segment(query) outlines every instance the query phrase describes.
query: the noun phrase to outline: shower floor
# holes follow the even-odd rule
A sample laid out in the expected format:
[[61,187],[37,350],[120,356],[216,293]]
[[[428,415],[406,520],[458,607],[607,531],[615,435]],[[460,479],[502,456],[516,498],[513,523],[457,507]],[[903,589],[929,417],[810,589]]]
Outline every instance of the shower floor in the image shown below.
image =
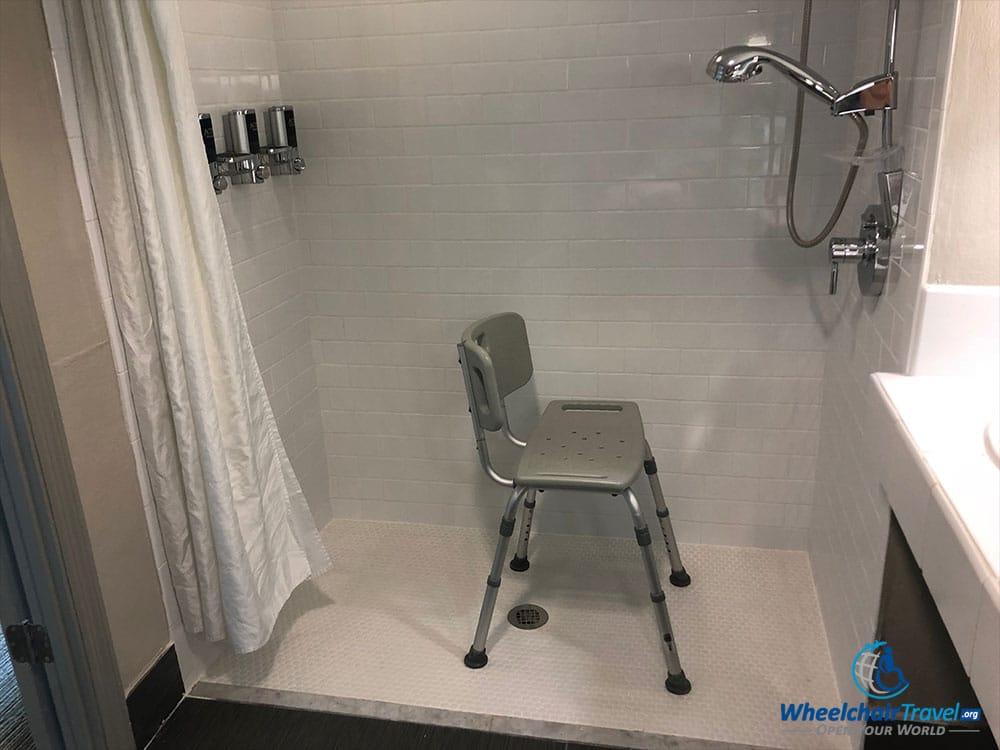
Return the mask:
[[[627,539],[541,534],[532,538],[530,571],[515,573],[506,568],[488,644],[489,666],[469,671],[461,662],[472,635],[495,542],[495,533],[466,528],[335,519],[322,532],[334,561],[333,571],[298,588],[283,611],[269,645],[253,654],[220,658],[194,688],[194,695],[637,748],[848,748],[848,738],[789,731],[779,720],[780,702],[811,701],[813,705],[838,705],[839,698],[808,560],[804,552],[684,544],[681,551],[694,583],[686,590],[667,586],[666,595],[683,665],[694,687],[689,696],[670,696],[663,687],[665,671],[637,544]],[[518,630],[506,622],[509,608],[525,601],[543,606],[550,621],[537,630]],[[662,545],[654,544],[664,581],[669,568]]]

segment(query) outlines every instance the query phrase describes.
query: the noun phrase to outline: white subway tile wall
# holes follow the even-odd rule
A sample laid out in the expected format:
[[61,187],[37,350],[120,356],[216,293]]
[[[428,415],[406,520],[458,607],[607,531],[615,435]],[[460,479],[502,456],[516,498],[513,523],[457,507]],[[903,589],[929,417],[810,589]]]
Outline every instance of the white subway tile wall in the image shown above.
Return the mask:
[[[924,262],[942,103],[949,65],[955,4],[946,0],[902,0],[897,65],[901,75],[898,110],[895,117],[896,142],[902,146],[906,183],[901,229],[893,242],[894,256],[887,292],[876,300],[859,297],[852,273],[843,278],[826,361],[815,498],[808,547],[835,667],[843,696],[854,692],[849,666],[856,652],[875,635],[890,510],[873,465],[890,457],[863,450],[864,435],[881,434],[880,413],[869,374],[876,371],[904,373],[906,369],[916,302],[924,274]],[[857,29],[858,43],[853,77],[860,78],[881,70],[886,3],[881,0],[862,0]],[[874,167],[859,175],[860,192],[846,212],[853,220],[873,196]],[[879,139],[878,120],[873,119],[873,137]]]
[[[305,292],[306,257],[304,243],[298,237],[293,209],[291,176],[277,176],[260,185],[232,186],[220,195],[219,201],[238,285],[256,353],[284,443],[320,528],[331,518],[326,459]],[[274,35],[274,21],[270,0],[184,0],[178,4],[198,108],[213,115],[218,151],[224,151],[222,114],[234,108],[255,107],[263,136],[265,107],[282,103]]]
[[[470,525],[494,525],[503,492],[485,481],[477,464],[455,350],[459,333],[472,319],[511,308],[526,317],[535,355],[535,384],[511,403],[516,425],[525,433],[545,398],[576,396],[635,399],[641,404],[681,541],[805,548],[817,451],[824,358],[833,309],[827,301],[825,249],[798,249],[787,239],[782,208],[794,89],[772,72],[745,86],[723,86],[706,78],[709,55],[726,43],[769,43],[793,53],[798,43],[801,1],[476,1],[352,4],[285,0],[272,4],[281,90],[297,110],[301,146],[311,166],[292,190],[300,238],[308,247],[312,333],[335,515]],[[834,199],[848,125],[810,104],[803,157],[801,221],[812,227]],[[608,498],[550,496],[537,520],[547,530],[629,534],[628,514]],[[841,54],[851,61],[858,2],[816,2],[811,60],[818,65]]]

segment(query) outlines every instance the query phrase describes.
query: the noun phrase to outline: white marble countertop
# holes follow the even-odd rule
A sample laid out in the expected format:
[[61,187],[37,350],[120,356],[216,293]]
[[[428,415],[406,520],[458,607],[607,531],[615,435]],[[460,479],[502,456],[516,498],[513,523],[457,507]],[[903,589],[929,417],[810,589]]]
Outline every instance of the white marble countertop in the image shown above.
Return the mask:
[[909,439],[911,451],[921,460],[932,484],[940,487],[938,498],[950,504],[941,511],[957,516],[966,537],[959,539],[981,577],[986,580],[1000,578],[1000,471],[987,452],[984,436],[988,423],[997,419],[998,397],[996,382],[947,376],[907,376],[895,374],[877,373],[873,377]]

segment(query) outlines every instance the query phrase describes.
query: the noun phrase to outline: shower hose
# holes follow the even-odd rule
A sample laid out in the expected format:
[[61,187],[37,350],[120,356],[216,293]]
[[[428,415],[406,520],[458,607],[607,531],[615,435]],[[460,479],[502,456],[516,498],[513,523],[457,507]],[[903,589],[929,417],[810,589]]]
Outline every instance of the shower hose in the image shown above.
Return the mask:
[[[800,87],[797,94],[790,167],[786,198],[786,223],[790,236],[797,245],[808,248],[818,245],[830,234],[840,217],[851,192],[859,167],[857,163],[851,164],[845,179],[836,205],[828,221],[819,234],[812,238],[802,238],[795,224],[794,211],[795,190],[800,151],[804,105],[804,93]],[[811,23],[812,0],[804,0],[802,30],[800,38],[799,58],[802,64],[807,64]],[[868,129],[863,116],[852,113],[851,117],[858,129],[858,137],[854,158],[860,157],[864,152],[867,143]]]

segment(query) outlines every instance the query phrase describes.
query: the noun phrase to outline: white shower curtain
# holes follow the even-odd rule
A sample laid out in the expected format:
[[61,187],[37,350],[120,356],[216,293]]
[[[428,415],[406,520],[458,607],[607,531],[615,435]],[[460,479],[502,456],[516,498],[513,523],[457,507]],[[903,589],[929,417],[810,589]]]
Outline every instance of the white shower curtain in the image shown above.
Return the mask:
[[236,652],[253,651],[267,642],[281,607],[297,584],[329,567],[327,555],[280,438],[251,343],[236,285],[221,217],[206,166],[176,0],[63,0],[87,159],[111,278],[115,308],[123,339],[144,454],[172,582],[185,628],[210,640],[228,639]]

